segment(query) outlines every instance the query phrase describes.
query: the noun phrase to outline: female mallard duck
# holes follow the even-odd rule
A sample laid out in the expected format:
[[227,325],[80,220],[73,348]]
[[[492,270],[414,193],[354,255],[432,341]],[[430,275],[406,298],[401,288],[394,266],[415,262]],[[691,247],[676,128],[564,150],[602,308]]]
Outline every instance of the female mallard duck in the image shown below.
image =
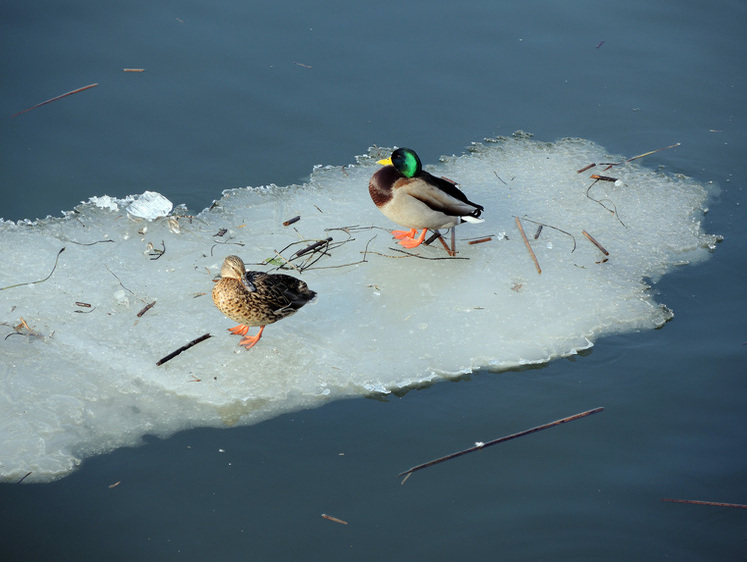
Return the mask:
[[[420,159],[413,150],[406,148],[397,148],[390,157],[376,162],[384,166],[373,175],[369,183],[369,192],[373,201],[383,214],[396,223],[411,229],[407,231],[392,231],[393,235],[400,240],[400,244],[407,248],[414,248],[423,242],[427,230],[452,227],[463,222],[479,223],[483,221],[479,217],[484,208],[472,202],[450,181],[436,177],[423,170]],[[415,238],[418,229],[424,229],[419,237]]]
[[[217,282],[212,291],[213,302],[224,315],[240,324],[228,330],[232,333],[245,336],[239,343],[249,349],[258,342],[266,325],[273,323],[293,314],[315,297],[316,293],[308,288],[306,283],[288,275],[280,274],[270,274],[254,271],[246,271],[244,263],[238,256],[230,255],[225,259],[221,269],[221,279]],[[261,328],[256,336],[246,336],[249,326]]]

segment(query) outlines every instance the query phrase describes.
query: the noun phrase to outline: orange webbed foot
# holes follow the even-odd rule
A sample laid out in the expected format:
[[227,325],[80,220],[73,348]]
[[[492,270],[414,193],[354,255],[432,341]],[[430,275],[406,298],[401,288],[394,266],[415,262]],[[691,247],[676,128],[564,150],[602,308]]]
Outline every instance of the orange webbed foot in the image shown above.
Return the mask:
[[243,346],[247,349],[249,349],[255,345],[260,340],[262,333],[264,329],[264,326],[261,326],[259,332],[254,336],[248,336],[243,338],[238,344]]
[[395,230],[391,232],[394,237],[399,240],[406,238],[414,238],[417,233],[417,229],[412,229],[408,231]]
[[399,244],[406,248],[411,249],[416,247],[423,243],[425,236],[427,232],[427,229],[423,229],[423,230],[419,237],[415,240],[414,236],[404,237],[400,239]]
[[240,335],[245,336],[248,331],[248,326],[243,325],[239,325],[232,328],[229,328],[228,331],[235,335]]

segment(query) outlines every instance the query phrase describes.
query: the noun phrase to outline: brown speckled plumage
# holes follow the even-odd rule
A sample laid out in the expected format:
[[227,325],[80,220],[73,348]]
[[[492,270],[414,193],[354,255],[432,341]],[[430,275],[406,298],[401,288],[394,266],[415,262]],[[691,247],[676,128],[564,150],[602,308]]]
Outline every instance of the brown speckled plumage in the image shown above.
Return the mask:
[[282,274],[270,274],[253,271],[246,271],[243,261],[237,256],[232,255],[226,258],[221,270],[221,278],[213,288],[212,295],[214,305],[225,315],[241,325],[229,330],[233,333],[245,335],[249,327],[261,327],[258,335],[244,338],[239,344],[251,348],[260,338],[265,325],[273,323],[293,314],[315,297],[316,293],[308,288],[306,283],[291,276]]

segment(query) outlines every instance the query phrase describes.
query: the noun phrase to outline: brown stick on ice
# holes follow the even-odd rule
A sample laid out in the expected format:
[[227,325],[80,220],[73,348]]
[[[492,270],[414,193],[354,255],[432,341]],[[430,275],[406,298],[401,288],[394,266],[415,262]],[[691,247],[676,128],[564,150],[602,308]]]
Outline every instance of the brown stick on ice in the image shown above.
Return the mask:
[[518,217],[515,217],[516,223],[522,237],[526,246],[535,265],[539,274],[541,274],[541,268],[527,238],[520,220]]
[[207,333],[195,339],[159,360],[155,365],[159,366],[168,361],[169,361],[184,351],[197,344],[211,337],[211,334]]

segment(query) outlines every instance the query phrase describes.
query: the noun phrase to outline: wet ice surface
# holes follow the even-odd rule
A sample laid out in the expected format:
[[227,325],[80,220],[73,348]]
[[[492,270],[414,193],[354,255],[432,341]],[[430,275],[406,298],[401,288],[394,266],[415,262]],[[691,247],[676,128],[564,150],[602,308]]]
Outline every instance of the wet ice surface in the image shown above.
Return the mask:
[[[366,184],[386,150],[361,157],[355,165],[318,167],[306,184],[229,190],[210,208],[191,218],[178,207],[167,217],[156,218],[169,204],[152,194],[157,208],[149,221],[127,213],[137,199],[94,198],[64,216],[27,223],[0,222],[0,288],[47,277],[61,248],[57,267],[47,281],[0,290],[1,351],[0,384],[0,478],[43,482],[69,473],[84,457],[138,442],[144,434],[167,435],[185,427],[249,424],[297,409],[317,406],[332,399],[396,390],[481,369],[501,370],[574,354],[605,334],[659,328],[673,313],[653,297],[648,284],[675,266],[705,259],[717,238],[703,232],[700,222],[707,198],[705,187],[687,178],[669,176],[645,167],[645,159],[604,170],[602,165],[577,174],[586,164],[622,161],[587,140],[571,139],[545,144],[522,136],[477,144],[465,156],[445,158],[427,170],[458,181],[470,199],[485,206],[484,223],[457,227],[458,259],[450,259],[438,243],[403,253],[386,230],[396,228],[371,203]],[[327,254],[312,253],[291,262],[304,271],[285,271],[304,279],[319,295],[316,302],[266,330],[260,343],[247,352],[226,330],[234,324],[215,309],[209,295],[225,255],[239,254],[251,269],[272,270],[266,259],[279,263],[307,245],[332,237]],[[205,332],[213,335],[159,367],[156,361]],[[539,274],[517,229],[514,216],[519,216],[543,272]],[[586,230],[609,252],[608,258],[581,233]],[[617,182],[593,182],[593,173],[619,178]],[[465,240],[493,236],[490,242],[471,245]],[[154,300],[156,304],[139,318],[137,313]],[[295,215],[302,218],[288,227],[282,223]],[[537,223],[547,224],[536,239]]]

